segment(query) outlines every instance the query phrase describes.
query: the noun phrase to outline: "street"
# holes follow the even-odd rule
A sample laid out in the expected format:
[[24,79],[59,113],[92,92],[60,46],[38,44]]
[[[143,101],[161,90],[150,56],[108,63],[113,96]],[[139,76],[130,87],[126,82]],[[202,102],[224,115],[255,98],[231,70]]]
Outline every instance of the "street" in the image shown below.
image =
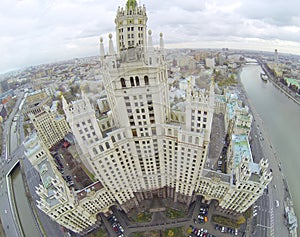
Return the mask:
[[[250,105],[252,114],[254,118],[253,125],[250,135],[251,138],[250,143],[253,157],[255,162],[259,162],[260,158],[267,158],[269,162],[269,168],[272,172],[273,177],[271,182],[268,187],[268,191],[265,190],[264,194],[256,203],[257,216],[254,216],[253,221],[252,235],[248,236],[261,237],[266,237],[273,236],[278,237],[285,236],[289,236],[289,232],[286,225],[285,226],[286,221],[284,218],[284,200],[286,197],[285,185],[283,181],[284,175],[279,168],[280,164],[278,159],[276,150],[273,147],[264,126],[263,122],[251,104],[251,101],[247,101]],[[280,203],[279,207],[275,207],[275,199]]]

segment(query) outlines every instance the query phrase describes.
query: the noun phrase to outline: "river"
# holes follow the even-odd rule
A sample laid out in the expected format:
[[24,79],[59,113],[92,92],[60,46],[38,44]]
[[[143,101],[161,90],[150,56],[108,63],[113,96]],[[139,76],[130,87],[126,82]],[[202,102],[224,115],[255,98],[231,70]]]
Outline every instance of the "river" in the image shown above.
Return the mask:
[[23,181],[22,176],[20,169],[20,167],[18,167],[13,171],[12,176],[12,184],[14,192],[13,191],[17,212],[19,213],[16,213],[18,216],[25,236],[35,237],[39,237],[40,235],[38,228],[34,220],[31,209],[26,194]]
[[285,95],[270,82],[267,83],[261,80],[260,76],[261,68],[259,65],[247,65],[243,67],[240,76],[241,80],[251,104],[262,119],[271,141],[275,147],[279,156],[278,156],[281,163],[283,172],[287,179],[289,185],[289,189],[293,199],[295,212],[298,218],[300,215],[300,191],[299,186],[300,160],[300,154],[299,150],[300,146],[300,106],[294,102]]

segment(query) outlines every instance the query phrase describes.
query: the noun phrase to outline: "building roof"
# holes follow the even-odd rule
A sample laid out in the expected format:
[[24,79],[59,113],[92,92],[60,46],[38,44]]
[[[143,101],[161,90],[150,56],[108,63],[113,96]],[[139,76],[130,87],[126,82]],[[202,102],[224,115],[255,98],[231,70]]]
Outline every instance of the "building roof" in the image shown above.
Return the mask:
[[244,135],[239,135],[233,134],[232,137],[233,147],[232,145],[233,153],[233,163],[234,167],[237,167],[244,158],[246,157],[251,161],[249,162],[253,162],[253,160],[249,143],[248,138],[248,136],[243,134]]
[[52,197],[56,195],[56,191],[52,184],[52,179],[55,178],[55,175],[50,164],[47,159],[46,159],[39,163],[37,168],[38,168],[43,185],[47,190],[48,194],[48,196],[46,199],[47,202],[51,207],[56,205],[60,202],[55,198]]
[[77,197],[79,201],[85,198],[89,193],[98,191],[99,190],[103,188],[103,186],[101,182],[99,181],[97,182],[92,184],[77,192],[76,191]]

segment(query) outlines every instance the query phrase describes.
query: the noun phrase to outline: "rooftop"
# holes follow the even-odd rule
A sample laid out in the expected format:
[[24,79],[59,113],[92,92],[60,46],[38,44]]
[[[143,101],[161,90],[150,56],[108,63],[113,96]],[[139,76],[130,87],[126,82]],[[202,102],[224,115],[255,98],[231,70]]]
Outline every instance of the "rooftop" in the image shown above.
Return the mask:
[[44,187],[47,189],[48,193],[47,201],[50,206],[54,206],[58,204],[60,202],[55,198],[52,197],[56,195],[56,191],[55,189],[52,185],[52,179],[55,178],[55,175],[49,162],[47,161],[49,160],[43,160],[39,165],[38,163],[38,167],[37,167],[40,174],[41,179]]
[[79,201],[83,199],[87,196],[88,196],[89,193],[98,191],[99,190],[103,188],[103,186],[101,182],[99,181],[97,182],[92,184],[88,186],[83,189],[76,192],[77,196],[77,197]]
[[232,136],[233,148],[233,155],[234,155],[233,159],[234,159],[233,163],[234,167],[237,167],[243,159],[244,158],[246,157],[251,161],[249,162],[253,162],[253,160],[249,143],[247,135],[237,135],[233,134]]
[[229,174],[219,173],[215,171],[204,169],[202,175],[207,178],[211,179],[215,179],[223,182],[230,183],[231,175]]

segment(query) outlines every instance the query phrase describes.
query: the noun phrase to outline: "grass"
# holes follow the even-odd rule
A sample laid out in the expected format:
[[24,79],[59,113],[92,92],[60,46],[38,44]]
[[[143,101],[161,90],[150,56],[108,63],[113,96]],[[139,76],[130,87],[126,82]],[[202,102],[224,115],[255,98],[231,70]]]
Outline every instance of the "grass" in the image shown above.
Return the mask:
[[107,232],[101,229],[97,230],[97,231],[92,233],[87,236],[89,237],[108,237],[108,234],[106,233]]
[[138,214],[137,215],[135,218],[133,218],[135,222],[150,222],[152,219],[152,214],[149,212],[142,212]]
[[160,231],[150,231],[145,232],[137,232],[133,233],[133,235],[131,236],[136,237],[160,237]]
[[169,219],[173,219],[182,218],[187,214],[185,212],[170,208],[168,208],[166,214],[166,215]]
[[225,226],[235,228],[239,228],[240,226],[241,225],[245,223],[245,217],[243,216],[241,216],[237,219],[233,219],[218,215],[213,215],[212,217],[212,221],[215,223]]
[[252,216],[253,208],[252,206],[248,208],[244,213],[244,216],[247,220],[248,219]]
[[95,179],[95,175],[90,172],[85,166],[86,165],[81,165],[81,167],[88,177],[94,182],[98,181]]
[[178,237],[187,236],[188,233],[186,228],[184,227],[180,227],[176,228],[173,228],[161,231],[157,231],[143,232],[139,232],[133,233],[133,237],[169,237]]
[[174,228],[166,230],[163,233],[163,237],[173,237],[186,236],[187,232],[186,232],[184,227],[177,227],[179,228]]

